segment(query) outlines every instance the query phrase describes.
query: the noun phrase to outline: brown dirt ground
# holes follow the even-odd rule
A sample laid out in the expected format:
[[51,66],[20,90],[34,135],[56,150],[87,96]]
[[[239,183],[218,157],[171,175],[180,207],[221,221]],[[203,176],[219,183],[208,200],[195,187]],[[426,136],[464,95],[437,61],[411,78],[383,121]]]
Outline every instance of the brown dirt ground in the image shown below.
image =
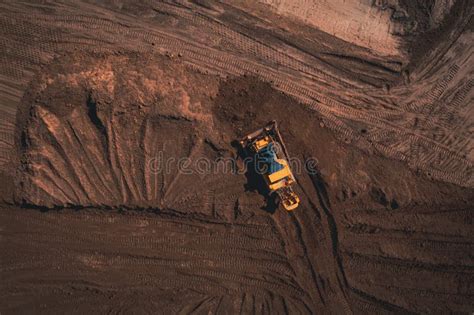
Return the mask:
[[[13,177],[5,177],[10,188],[1,191],[7,201],[0,210],[1,295],[0,312],[5,313],[115,312],[164,313],[404,313],[471,312],[473,289],[472,189],[434,181],[409,169],[404,163],[386,158],[369,150],[363,151],[335,136],[316,113],[254,76],[221,78],[196,72],[175,58],[146,54],[76,54],[58,58],[35,77],[22,101],[17,123],[18,164]],[[272,119],[277,120],[291,156],[303,161],[310,157],[317,159],[318,174],[309,174],[304,168],[296,172],[301,205],[293,214],[278,209],[273,213],[263,210],[266,199],[256,191],[248,188],[246,177],[236,172],[180,173],[174,164],[168,172],[155,174],[148,169],[149,161],[163,150],[166,159],[188,157],[193,162],[203,158],[239,158],[232,141],[262,126]]]

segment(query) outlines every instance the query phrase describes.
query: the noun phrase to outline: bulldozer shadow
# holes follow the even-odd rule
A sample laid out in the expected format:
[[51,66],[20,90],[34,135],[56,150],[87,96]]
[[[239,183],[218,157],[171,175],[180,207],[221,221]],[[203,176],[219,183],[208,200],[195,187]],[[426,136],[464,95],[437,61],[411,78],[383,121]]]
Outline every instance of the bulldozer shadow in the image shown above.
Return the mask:
[[242,160],[244,165],[243,166],[245,170],[246,183],[244,185],[245,192],[246,191],[256,192],[265,197],[265,207],[259,208],[271,214],[275,213],[279,206],[279,199],[276,193],[269,194],[268,186],[261,174],[259,174],[257,165],[255,162],[256,159],[245,152],[241,147],[237,141],[236,141],[231,144],[237,150],[237,154]]

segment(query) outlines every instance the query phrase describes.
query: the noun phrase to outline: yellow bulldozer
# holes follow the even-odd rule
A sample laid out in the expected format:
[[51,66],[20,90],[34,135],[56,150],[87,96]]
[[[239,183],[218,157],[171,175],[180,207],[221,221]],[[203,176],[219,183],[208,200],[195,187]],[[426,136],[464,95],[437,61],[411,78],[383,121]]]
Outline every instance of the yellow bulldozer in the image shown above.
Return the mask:
[[252,157],[256,166],[255,171],[263,177],[267,186],[269,195],[276,193],[283,207],[288,211],[292,211],[298,207],[300,200],[296,193],[294,192],[292,186],[297,182],[290,168],[289,161],[289,157],[285,146],[280,134],[276,121],[272,121],[264,127],[244,137],[240,142],[243,150]]

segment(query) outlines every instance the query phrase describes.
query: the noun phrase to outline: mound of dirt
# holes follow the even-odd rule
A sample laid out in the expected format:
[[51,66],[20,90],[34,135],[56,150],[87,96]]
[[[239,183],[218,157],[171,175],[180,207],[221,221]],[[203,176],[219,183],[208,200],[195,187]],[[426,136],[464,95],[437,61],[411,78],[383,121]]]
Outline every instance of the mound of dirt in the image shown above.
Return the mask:
[[[217,92],[217,81],[213,78],[186,71],[182,65],[162,58],[150,59],[135,56],[94,56],[68,57],[44,71],[35,82],[24,101],[24,110],[22,116],[27,120],[20,121],[21,167],[18,186],[23,187],[16,196],[23,203],[47,207],[81,206],[123,206],[171,208],[172,192],[177,174],[177,163],[166,165],[166,172],[159,175],[153,169],[175,157],[205,156],[215,154],[210,146],[205,143],[205,131],[212,127],[212,118],[208,111],[211,99]],[[195,81],[204,83],[196,86]]]

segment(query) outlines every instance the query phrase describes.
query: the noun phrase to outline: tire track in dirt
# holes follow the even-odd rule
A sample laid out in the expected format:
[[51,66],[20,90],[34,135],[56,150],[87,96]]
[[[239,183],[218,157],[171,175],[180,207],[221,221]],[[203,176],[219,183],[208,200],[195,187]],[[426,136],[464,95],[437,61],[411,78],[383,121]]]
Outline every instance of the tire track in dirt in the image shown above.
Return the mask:
[[[41,270],[44,277],[36,280],[41,284],[42,279],[53,281],[77,268],[75,273],[88,283],[89,279],[101,286],[95,288],[103,292],[110,288],[116,290],[128,282],[138,289],[141,285],[145,288],[153,284],[178,288],[189,287],[206,294],[220,294],[223,288],[229,295],[233,292],[247,292],[246,294],[271,292],[272,296],[290,297],[296,301],[305,299],[304,294],[295,281],[293,272],[285,260],[280,263],[268,258],[259,248],[273,249],[279,257],[286,257],[280,244],[279,237],[267,233],[268,245],[261,242],[257,236],[262,229],[250,228],[257,233],[254,237],[248,228],[242,231],[236,225],[224,228],[220,225],[215,225],[216,230],[209,224],[202,225],[209,237],[203,237],[202,233],[196,233],[191,226],[182,221],[173,222],[153,214],[141,216],[142,226],[134,228],[130,223],[129,216],[92,214],[68,211],[43,214],[36,211],[21,211],[13,209],[2,209],[2,250],[8,250],[23,242],[31,245],[17,250],[17,254],[5,262],[22,260],[22,264],[12,264],[8,270],[9,276],[2,276],[7,287],[19,283],[17,275],[22,274],[22,278],[26,279]],[[117,281],[111,278],[115,271],[131,269],[133,272]],[[55,286],[46,282],[42,289],[44,293],[53,290]],[[86,215],[96,223],[92,226],[82,219]],[[19,286],[17,294],[26,293],[28,288]],[[260,278],[261,272],[271,277]],[[117,231],[124,235],[117,239]],[[148,253],[143,256],[135,253]],[[51,264],[51,257],[55,258]]]

